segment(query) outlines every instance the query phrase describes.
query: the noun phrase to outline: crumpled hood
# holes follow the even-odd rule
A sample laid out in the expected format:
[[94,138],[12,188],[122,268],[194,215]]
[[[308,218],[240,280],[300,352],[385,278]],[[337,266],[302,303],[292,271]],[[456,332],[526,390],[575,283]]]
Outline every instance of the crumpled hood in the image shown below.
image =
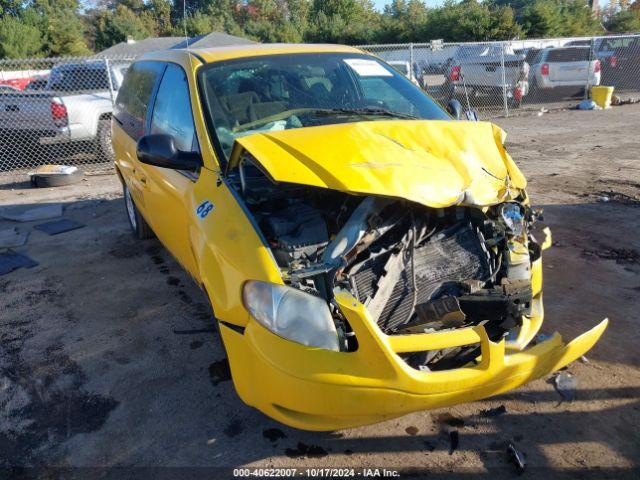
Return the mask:
[[487,122],[409,120],[387,120],[350,123],[258,133],[237,139],[229,167],[237,165],[243,148],[251,154],[274,181],[301,184],[332,189],[350,193],[379,195],[402,198],[435,208],[457,205],[491,205],[515,198],[526,185],[526,180],[502,145],[506,135],[502,129]]

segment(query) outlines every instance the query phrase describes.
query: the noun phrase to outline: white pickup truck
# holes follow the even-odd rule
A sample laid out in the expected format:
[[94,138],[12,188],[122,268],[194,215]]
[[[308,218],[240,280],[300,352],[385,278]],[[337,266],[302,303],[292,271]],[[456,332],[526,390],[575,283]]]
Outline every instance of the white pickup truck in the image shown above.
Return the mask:
[[38,91],[23,91],[7,93],[0,93],[0,139],[4,142],[37,142],[42,145],[49,144],[65,144],[79,142],[92,142],[97,154],[109,160],[112,155],[110,123],[114,99],[128,65],[123,63],[111,64],[103,60],[93,60],[85,62],[61,64],[52,68],[45,89]]
[[[525,61],[525,56],[516,54],[510,46],[503,46],[499,44],[472,44],[468,45],[461,45],[450,60],[447,73],[443,87],[445,94],[449,99],[457,97],[463,100],[466,95],[473,96],[486,95],[494,99],[500,98],[505,94],[512,106],[519,106],[523,97],[528,94],[529,88],[528,80],[529,66]],[[496,106],[502,102],[495,102]]]

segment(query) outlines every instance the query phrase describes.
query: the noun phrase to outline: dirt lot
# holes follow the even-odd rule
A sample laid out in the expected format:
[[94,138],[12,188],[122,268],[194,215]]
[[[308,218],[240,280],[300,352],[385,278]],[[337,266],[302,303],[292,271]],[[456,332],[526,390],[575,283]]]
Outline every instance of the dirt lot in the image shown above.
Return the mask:
[[[168,472],[175,478],[214,478],[232,471],[205,469],[132,470],[128,467],[339,466],[400,468],[419,477],[425,471],[435,478],[453,473],[470,477],[485,471],[495,478],[510,478],[516,473],[505,452],[509,441],[526,454],[528,465],[524,477],[575,475],[585,478],[638,478],[640,466],[640,331],[637,312],[640,303],[640,164],[640,104],[598,112],[563,111],[497,121],[509,132],[508,148],[529,179],[533,202],[545,208],[545,219],[554,232],[555,247],[547,251],[544,268],[546,317],[544,332],[559,330],[569,339],[607,316],[612,320],[607,333],[585,361],[577,361],[568,368],[580,382],[575,402],[563,402],[548,379],[541,379],[508,394],[447,410],[417,413],[378,425],[331,433],[308,433],[284,427],[240,402],[224,367],[224,353],[215,334],[205,298],[157,241],[136,242],[130,234],[116,176],[93,176],[77,186],[37,191],[2,176],[0,205],[65,203],[65,217],[86,224],[84,228],[51,237],[22,223],[31,233],[27,245],[17,249],[39,262],[39,266],[0,276],[0,466],[125,467],[111,471],[118,477],[143,472],[146,479]],[[487,418],[481,411],[504,405],[507,413]],[[450,454],[450,431],[459,433],[459,447]],[[16,224],[0,220],[0,230]]]

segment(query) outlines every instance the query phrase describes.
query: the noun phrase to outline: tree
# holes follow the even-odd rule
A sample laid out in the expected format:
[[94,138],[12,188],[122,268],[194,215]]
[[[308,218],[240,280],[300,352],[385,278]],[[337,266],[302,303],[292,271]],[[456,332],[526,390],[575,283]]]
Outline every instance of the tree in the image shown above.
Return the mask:
[[562,35],[567,36],[578,36],[602,34],[603,29],[600,23],[593,13],[590,6],[581,0],[569,0],[562,3],[562,16],[564,23],[562,31]]
[[608,22],[607,25],[608,30],[618,33],[636,32],[640,31],[640,10],[634,10],[633,7],[639,3],[637,2],[631,6],[629,10],[618,12],[611,17]]
[[32,0],[32,4],[29,10],[31,23],[38,27],[42,36],[44,45],[43,53],[50,56],[83,55],[90,53],[85,37],[86,33],[83,22],[78,14],[79,6],[78,0]]
[[43,44],[40,32],[36,26],[26,23],[21,19],[11,15],[4,15],[0,20],[0,58],[19,58],[36,56],[42,51]]
[[525,36],[522,27],[516,22],[514,11],[511,6],[500,6],[490,11],[490,21],[488,33],[488,38],[495,40],[508,40]]
[[24,3],[22,0],[0,0],[0,18],[4,18],[6,16],[11,16],[18,17],[21,13],[23,9]]
[[150,36],[151,32],[145,23],[143,19],[128,7],[123,5],[118,5],[114,11],[104,11],[99,14],[96,22],[95,39],[95,48],[98,50],[103,50],[113,45],[126,40],[128,36],[138,40]]
[[376,36],[378,41],[395,43],[400,42],[424,41],[423,35],[424,29],[428,16],[428,10],[425,4],[422,0],[394,0],[391,4],[386,6],[381,21],[381,27],[379,32]]
[[143,20],[148,29],[150,25],[153,25],[154,33],[159,36],[167,36],[171,35],[173,28],[171,17],[172,2],[169,0],[149,0],[146,5],[143,15],[144,16]]
[[562,35],[563,30],[561,5],[557,2],[553,0],[536,0],[531,4],[526,6],[523,10],[521,19],[521,23],[528,37],[539,38],[558,36]]
[[310,7],[309,18],[309,28],[305,35],[305,40],[315,42],[326,42],[356,44],[370,43],[376,39],[376,34],[380,25],[380,17],[375,11],[370,0],[314,0]]

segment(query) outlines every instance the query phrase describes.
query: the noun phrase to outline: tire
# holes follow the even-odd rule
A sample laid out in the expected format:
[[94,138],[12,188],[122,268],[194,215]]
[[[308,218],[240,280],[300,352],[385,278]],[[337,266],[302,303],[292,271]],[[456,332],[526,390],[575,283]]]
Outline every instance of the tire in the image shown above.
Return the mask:
[[70,174],[49,175],[45,174],[33,174],[31,177],[31,184],[36,187],[41,188],[56,187],[74,184],[79,182],[84,178],[84,173],[79,170],[74,173]]
[[537,81],[534,76],[532,83],[531,81],[528,97],[529,96],[532,101],[535,101],[540,100],[541,95],[539,94],[541,93]]
[[95,145],[96,153],[99,159],[108,162],[113,161],[114,156],[114,152],[112,144],[111,121],[108,117],[107,119],[101,118],[98,123]]
[[156,237],[151,228],[140,213],[135,204],[128,187],[124,183],[123,188],[123,192],[125,203],[125,208],[131,229],[135,237],[141,240],[153,238]]

